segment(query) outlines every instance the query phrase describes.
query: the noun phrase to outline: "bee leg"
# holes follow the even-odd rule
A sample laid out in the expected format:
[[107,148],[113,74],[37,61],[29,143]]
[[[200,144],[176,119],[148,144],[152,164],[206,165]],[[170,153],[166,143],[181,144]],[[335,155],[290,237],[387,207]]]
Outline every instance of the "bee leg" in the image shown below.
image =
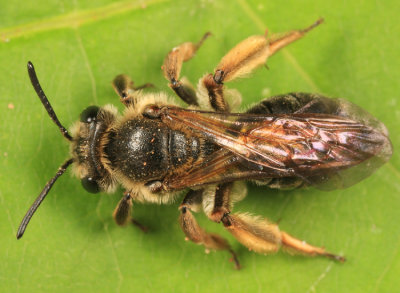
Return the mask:
[[281,34],[274,34],[270,37],[268,38],[269,42],[269,49],[270,53],[269,56],[271,56],[284,47],[297,40],[300,39],[307,33],[322,23],[323,23],[324,19],[320,18],[312,24],[306,28],[298,30],[295,30]]
[[[214,198],[212,206],[207,207],[207,205],[204,205],[203,208],[205,212],[209,219],[215,222],[220,223],[223,216],[230,213],[231,198],[230,197],[233,185],[232,181],[227,183],[219,184],[213,193],[208,195]],[[211,197],[209,201],[213,199]]]
[[322,23],[323,19],[320,19],[312,25],[302,30],[296,30],[282,34],[277,34],[270,37],[266,35],[251,36],[238,44],[225,55],[221,60],[213,74],[208,74],[203,77],[200,82],[199,93],[206,92],[209,99],[209,103],[214,110],[219,111],[229,112],[229,108],[224,96],[224,92],[223,83],[247,76],[255,69],[265,64],[268,58],[282,48],[303,37],[310,30]]
[[198,224],[191,211],[196,211],[202,200],[202,197],[204,190],[192,190],[188,192],[179,208],[181,212],[179,219],[181,227],[186,236],[187,239],[195,243],[204,245],[207,250],[226,250],[230,253],[235,264],[235,269],[240,269],[240,264],[235,253],[230,246],[227,240],[223,238],[217,234],[207,232],[202,228]]
[[261,35],[251,36],[241,42],[228,52],[221,60],[217,67],[213,76],[213,79],[216,84],[220,84],[231,81],[235,79],[247,76],[255,69],[265,64],[268,58],[284,47],[301,38],[308,32],[323,22],[322,18],[303,30],[296,30],[281,34],[274,34],[270,37],[266,35]]
[[120,96],[120,100],[125,106],[132,105],[135,103],[135,91],[137,91],[145,88],[154,87],[154,85],[150,83],[147,83],[137,87],[134,86],[134,82],[132,81],[130,77],[124,74],[123,74],[116,76],[112,82],[112,85],[117,94]]
[[342,262],[346,261],[344,257],[332,254],[333,253],[326,252],[324,248],[310,245],[305,242],[294,237],[283,231],[280,231],[278,225],[270,222],[267,220],[259,217],[251,216],[247,214],[227,214],[221,219],[226,229],[243,245],[256,252],[265,254],[278,251],[281,246],[291,251],[311,256],[323,256]]
[[172,49],[167,55],[161,68],[163,71],[165,78],[170,82],[169,87],[185,102],[190,105],[199,105],[197,100],[195,91],[192,85],[185,79],[179,80],[181,68],[183,63],[191,59],[195,54],[202,44],[212,33],[207,32],[198,43],[187,42],[180,45]]
[[118,225],[123,226],[130,222],[139,228],[144,232],[147,232],[148,228],[142,225],[131,217],[132,204],[132,197],[129,192],[126,192],[123,197],[119,202],[113,213],[113,216],[115,221]]
[[202,99],[202,104],[205,104],[206,106],[202,105],[202,108],[210,108],[218,112],[230,112],[230,108],[224,96],[224,87],[222,81],[216,82],[212,74],[206,74],[200,81],[198,89],[200,98]]

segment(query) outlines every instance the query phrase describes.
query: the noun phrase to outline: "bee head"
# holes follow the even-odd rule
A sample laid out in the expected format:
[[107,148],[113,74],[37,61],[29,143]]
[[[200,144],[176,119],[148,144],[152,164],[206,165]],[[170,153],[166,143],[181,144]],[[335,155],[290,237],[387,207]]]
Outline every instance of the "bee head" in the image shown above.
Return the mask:
[[78,131],[72,137],[65,128],[59,121],[38,80],[33,64],[29,61],[27,65],[29,78],[38,96],[51,119],[59,128],[62,134],[67,140],[71,142],[72,157],[60,166],[54,177],[50,179],[30,208],[23,219],[19,227],[17,234],[18,239],[22,237],[30,220],[56,181],[66,170],[73,162],[79,171],[78,174],[84,188],[88,191],[94,193],[101,191],[107,191],[115,186],[110,174],[104,167],[101,158],[101,151],[104,141],[103,137],[105,132],[116,118],[116,110],[111,107],[100,108],[95,106],[90,106],[81,113],[80,120],[77,127]]
[[110,192],[114,190],[116,185],[111,173],[107,167],[108,161],[104,153],[104,148],[108,140],[108,133],[116,119],[117,111],[111,104],[104,107],[89,106],[80,114],[80,119],[73,128],[73,138],[71,142],[71,154],[74,160],[74,170],[77,177],[81,179],[82,186],[90,193],[97,193],[101,191],[105,191]]

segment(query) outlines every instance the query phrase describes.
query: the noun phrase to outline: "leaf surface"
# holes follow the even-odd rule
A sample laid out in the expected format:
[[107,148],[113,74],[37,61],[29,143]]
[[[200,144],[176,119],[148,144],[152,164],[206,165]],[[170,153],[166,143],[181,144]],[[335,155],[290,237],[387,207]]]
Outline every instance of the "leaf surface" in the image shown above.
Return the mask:
[[[400,79],[398,3],[394,1],[285,1],[190,1],[71,1],[40,0],[22,5],[3,1],[0,17],[0,106],[2,117],[0,125],[0,232],[0,292],[317,292],[393,292],[399,288],[400,258],[400,158],[398,153],[400,116],[398,83]],[[151,229],[146,235],[134,227],[119,228],[114,224],[111,213],[123,193],[92,195],[84,191],[79,181],[67,175],[60,178],[34,217],[22,239],[17,242],[15,235],[20,221],[28,208],[47,181],[68,156],[68,146],[45,112],[30,84],[26,69],[28,59],[35,65],[39,79],[60,120],[67,126],[73,123],[85,107],[92,104],[114,104],[123,110],[109,82],[119,73],[129,74],[138,85],[150,81],[161,91],[169,91],[160,69],[165,55],[171,48],[185,41],[197,41],[207,30],[213,33],[193,60],[184,65],[182,73],[194,83],[206,72],[210,72],[228,50],[241,40],[251,35],[264,33],[267,26],[270,33],[305,27],[322,16],[326,22],[304,38],[271,58],[268,62],[269,70],[261,69],[253,76],[228,85],[241,91],[244,105],[249,105],[267,96],[294,91],[317,92],[334,97],[343,97],[363,107],[384,122],[388,127],[394,147],[394,154],[390,162],[368,179],[348,189],[329,192],[315,190],[277,191],[251,186],[247,198],[236,205],[235,211],[247,211],[280,222],[281,229],[313,244],[325,246],[328,250],[345,255],[348,260],[344,265],[325,259],[290,255],[282,252],[269,256],[257,255],[241,246],[219,225],[209,222],[202,214],[196,217],[207,230],[220,233],[227,237],[238,254],[243,266],[242,271],[235,271],[226,252],[205,254],[203,248],[186,242],[177,222],[179,203],[166,206],[134,204],[133,213],[136,219]]]

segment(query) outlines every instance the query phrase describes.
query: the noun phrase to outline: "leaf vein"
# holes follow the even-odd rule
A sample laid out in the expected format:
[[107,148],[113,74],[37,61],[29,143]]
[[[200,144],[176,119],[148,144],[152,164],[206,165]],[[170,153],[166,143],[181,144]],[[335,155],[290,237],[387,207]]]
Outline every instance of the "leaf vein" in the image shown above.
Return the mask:
[[379,289],[380,286],[382,281],[386,275],[389,271],[392,266],[393,266],[394,262],[397,258],[398,252],[399,254],[400,241],[398,241],[397,244],[396,248],[393,253],[392,257],[391,257],[389,262],[387,266],[385,267],[383,271],[380,275],[377,280],[374,288],[374,292],[380,292]]
[[390,170],[396,177],[400,179],[400,174],[399,170],[396,169],[394,165],[390,162],[388,163],[387,164],[387,165]]
[[79,30],[76,30],[76,36],[79,48],[80,48],[81,53],[82,53],[86,68],[87,68],[90,81],[91,81],[92,93],[95,105],[96,104],[98,104],[97,94],[96,87],[96,83],[91,65],[90,64],[86,51],[83,45],[81,37],[79,33]]
[[316,292],[316,287],[326,276],[330,271],[332,267],[333,263],[334,262],[331,262],[316,280],[310,287],[307,292]]
[[115,2],[109,5],[86,10],[77,11],[31,22],[15,26],[0,29],[0,39],[4,42],[20,37],[36,33],[66,28],[77,28],[85,24],[96,22],[131,11],[146,8],[147,6],[169,1],[167,0],[147,0],[143,1],[125,1]]

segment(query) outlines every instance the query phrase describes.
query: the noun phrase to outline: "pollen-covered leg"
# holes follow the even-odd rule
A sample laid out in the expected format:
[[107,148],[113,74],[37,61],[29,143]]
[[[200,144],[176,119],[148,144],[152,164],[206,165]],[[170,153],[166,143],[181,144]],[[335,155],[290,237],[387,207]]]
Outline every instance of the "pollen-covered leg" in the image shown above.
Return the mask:
[[129,192],[125,193],[123,197],[118,204],[113,213],[113,216],[115,221],[118,225],[123,226],[130,222],[142,230],[142,231],[147,232],[147,227],[146,227],[142,225],[131,217],[132,204],[132,198]]
[[266,35],[260,35],[252,36],[239,43],[224,56],[216,69],[213,77],[214,81],[218,84],[229,81],[249,75],[253,70],[265,64],[268,58],[280,49],[301,38],[310,30],[320,24],[324,20],[320,19],[309,27],[302,30],[296,30],[281,34],[273,34],[270,38]]
[[206,249],[219,250],[226,250],[231,253],[236,269],[240,268],[239,262],[235,253],[231,248],[227,240],[216,234],[207,232],[202,228],[198,224],[196,220],[190,210],[196,211],[202,200],[202,196],[203,190],[197,190],[195,191],[191,190],[185,197],[182,203],[179,208],[181,212],[179,220],[182,229],[188,239],[195,243],[204,245]]
[[258,217],[254,217],[246,214],[226,214],[221,220],[227,230],[243,245],[256,252],[265,254],[278,251],[281,243],[281,234],[277,225],[271,223],[264,219]]
[[297,30],[282,34],[275,34],[270,37],[266,35],[260,35],[252,36],[242,41],[229,51],[220,61],[213,74],[205,75],[200,82],[199,91],[201,92],[204,88],[207,93],[211,107],[217,111],[229,112],[229,108],[224,96],[224,92],[223,83],[247,76],[257,68],[265,64],[268,58],[282,48],[303,37],[309,31],[324,21],[320,18],[317,22],[303,30]]
[[325,251],[325,248],[313,246],[290,235],[284,231],[280,231],[278,225],[260,217],[251,216],[247,214],[227,214],[221,219],[225,227],[238,241],[251,250],[262,254],[277,252],[281,246],[282,247],[294,252],[312,256],[323,256],[343,262],[345,258]]
[[135,87],[133,82],[130,77],[124,74],[123,74],[116,76],[112,82],[112,85],[114,89],[119,96],[121,101],[125,106],[132,105],[135,103],[135,94],[134,96],[135,91],[137,91],[145,88],[154,87],[154,85],[150,83],[147,83],[140,86]]
[[186,80],[179,80],[181,68],[183,63],[191,59],[195,54],[202,44],[211,34],[207,32],[198,43],[187,42],[180,45],[172,49],[165,58],[164,63],[161,68],[162,68],[165,78],[170,82],[169,87],[174,90],[177,95],[185,102],[190,105],[198,105],[195,91],[192,85]]

